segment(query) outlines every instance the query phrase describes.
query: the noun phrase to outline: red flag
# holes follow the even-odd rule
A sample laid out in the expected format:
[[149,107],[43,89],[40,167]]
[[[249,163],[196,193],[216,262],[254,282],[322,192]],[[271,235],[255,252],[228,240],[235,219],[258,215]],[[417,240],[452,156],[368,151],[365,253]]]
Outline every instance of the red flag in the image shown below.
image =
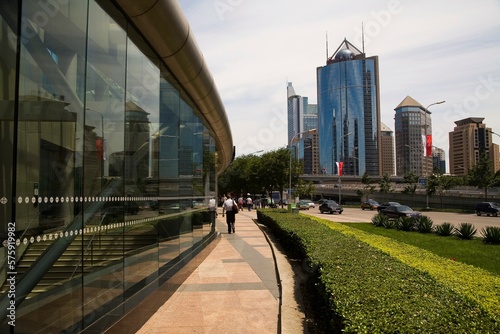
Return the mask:
[[336,162],[338,173],[339,176],[342,176],[343,174],[343,162]]
[[426,156],[432,156],[432,134],[428,134],[426,137]]

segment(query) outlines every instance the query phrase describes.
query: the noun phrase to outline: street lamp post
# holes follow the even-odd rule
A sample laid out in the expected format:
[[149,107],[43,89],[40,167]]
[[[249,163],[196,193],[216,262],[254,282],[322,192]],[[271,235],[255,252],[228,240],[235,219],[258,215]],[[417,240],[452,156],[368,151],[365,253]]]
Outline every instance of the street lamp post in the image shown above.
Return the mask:
[[[291,188],[292,182],[292,152],[290,151],[289,170],[289,196],[290,201],[289,205],[291,203],[292,191],[291,193],[292,186]],[[315,129],[311,129],[309,130],[297,133],[292,137],[290,141],[289,148],[291,149],[293,141],[299,136],[303,134],[310,133],[315,131]]]
[[[428,110],[431,106],[435,105],[445,103],[445,99],[441,101],[435,102],[430,104],[426,107],[424,111],[425,119],[425,137],[427,142],[428,131],[427,124],[427,120],[428,116],[432,113]],[[428,171],[428,167],[427,169],[428,164],[428,160],[426,152],[426,148],[424,148],[425,152],[424,156],[425,166],[425,170],[424,177],[425,175],[426,184],[427,186]],[[426,209],[429,209],[429,196],[426,190]]]

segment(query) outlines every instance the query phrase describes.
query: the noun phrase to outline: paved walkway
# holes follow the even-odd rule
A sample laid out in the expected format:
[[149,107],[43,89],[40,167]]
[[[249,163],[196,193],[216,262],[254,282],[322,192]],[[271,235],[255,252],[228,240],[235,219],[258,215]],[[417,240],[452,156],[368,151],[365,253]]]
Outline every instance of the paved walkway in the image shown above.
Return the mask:
[[[254,221],[256,217],[256,211],[241,210],[236,216],[236,233],[227,234],[227,226],[219,208],[216,229],[221,233],[213,243],[211,252],[199,263],[194,260],[196,267],[169,298],[162,304],[148,320],[135,319],[143,325],[137,330],[132,328],[139,327],[133,316],[129,317],[130,326],[127,331],[145,334],[158,333],[260,333],[303,333],[303,316],[296,302],[297,283],[290,265],[282,253],[276,249],[273,243],[268,241],[265,234]],[[123,327],[116,326],[110,332],[123,332]],[[281,293],[278,282],[287,287]]]

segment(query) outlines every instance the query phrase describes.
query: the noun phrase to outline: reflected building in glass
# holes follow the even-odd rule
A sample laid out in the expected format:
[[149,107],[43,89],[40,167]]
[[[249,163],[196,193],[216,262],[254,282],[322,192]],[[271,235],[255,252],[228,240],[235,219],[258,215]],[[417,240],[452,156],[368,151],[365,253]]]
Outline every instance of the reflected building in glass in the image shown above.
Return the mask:
[[0,245],[0,330],[1,334],[10,332],[7,306],[15,303],[15,331],[21,333],[103,332],[169,279],[201,249],[215,238],[216,232],[205,209],[210,197],[217,196],[217,175],[229,166],[234,154],[229,122],[212,77],[190,30],[187,20],[176,2],[164,1],[149,2],[89,0],[41,1],[14,0],[0,2],[0,81],[0,136],[2,143],[2,157],[0,161]]
[[331,57],[327,59],[327,65],[317,68],[317,78],[319,149],[320,168],[327,174],[338,174],[336,162],[343,162],[343,175],[362,175],[366,172],[370,175],[381,175],[381,162],[380,109],[380,95],[378,69],[378,56],[367,57],[364,53],[345,39]]

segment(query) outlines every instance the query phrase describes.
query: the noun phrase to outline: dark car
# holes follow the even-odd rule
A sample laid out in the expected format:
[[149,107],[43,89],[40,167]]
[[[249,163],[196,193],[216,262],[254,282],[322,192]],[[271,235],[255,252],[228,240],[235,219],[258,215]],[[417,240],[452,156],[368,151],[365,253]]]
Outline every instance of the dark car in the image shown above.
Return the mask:
[[324,198],[323,198],[319,200],[318,201],[318,206],[322,206],[320,205],[327,201],[329,200]]
[[362,210],[368,209],[373,210],[377,209],[379,207],[379,203],[371,199],[367,199],[369,200],[362,202],[360,207],[361,207]]
[[336,202],[332,200],[327,200],[329,201],[326,201],[319,206],[319,209],[320,213],[324,213],[326,212],[331,214],[335,212],[339,214],[340,214],[343,212],[343,208]]
[[396,202],[383,202],[382,204],[381,202],[377,208],[377,210],[380,214],[381,210],[382,210],[390,206],[394,206],[401,205],[400,203]]
[[495,202],[481,202],[476,204],[475,210],[477,215],[480,216],[484,213],[488,216],[493,215],[491,216],[497,217],[500,211],[500,204],[499,204]]
[[393,205],[385,208],[380,211],[380,214],[382,214],[390,218],[408,217],[419,218],[421,217],[421,213],[417,211],[415,211],[409,207],[405,205]]

